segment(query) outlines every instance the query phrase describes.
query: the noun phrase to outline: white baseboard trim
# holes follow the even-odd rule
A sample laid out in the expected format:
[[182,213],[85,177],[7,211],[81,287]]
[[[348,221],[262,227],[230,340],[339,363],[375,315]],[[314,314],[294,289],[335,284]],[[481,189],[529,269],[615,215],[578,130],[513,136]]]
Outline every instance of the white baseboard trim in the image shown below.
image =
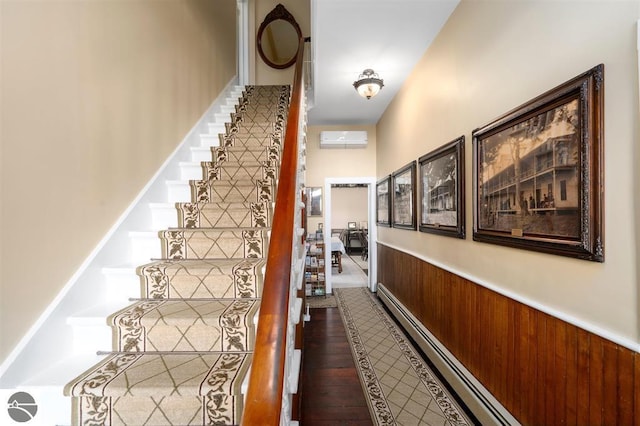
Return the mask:
[[470,373],[422,323],[414,316],[406,308],[382,283],[378,283],[377,293],[379,297],[418,345],[441,374],[476,417],[482,425],[516,425],[520,424],[474,376]]

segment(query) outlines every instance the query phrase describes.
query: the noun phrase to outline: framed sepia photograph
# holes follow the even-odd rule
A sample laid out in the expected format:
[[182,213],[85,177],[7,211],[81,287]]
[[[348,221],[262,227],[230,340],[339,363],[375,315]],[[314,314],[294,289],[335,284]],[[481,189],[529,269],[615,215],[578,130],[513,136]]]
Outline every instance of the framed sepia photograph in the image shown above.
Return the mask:
[[307,216],[322,216],[322,187],[307,187],[306,200],[307,204],[306,206]]
[[465,239],[464,178],[464,152],[465,136],[460,137],[433,151],[419,158],[418,163],[419,178],[420,210],[419,228],[421,232],[431,233]]
[[473,132],[474,240],[600,262],[604,262],[603,219],[604,211],[603,120],[604,65],[599,65],[534,99]]
[[416,177],[416,161],[411,162],[391,175],[392,202],[391,225],[395,228],[416,230],[416,187],[415,183]]
[[390,188],[391,176],[389,175],[376,183],[376,221],[377,225],[382,226],[390,227],[391,223],[391,212],[390,208],[391,204],[391,195]]

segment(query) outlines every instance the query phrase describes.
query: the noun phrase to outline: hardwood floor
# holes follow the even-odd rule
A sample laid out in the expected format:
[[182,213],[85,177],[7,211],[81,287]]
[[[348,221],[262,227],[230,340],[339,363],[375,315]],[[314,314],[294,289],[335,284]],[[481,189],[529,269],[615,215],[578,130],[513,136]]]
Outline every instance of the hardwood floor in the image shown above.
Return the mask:
[[360,426],[373,424],[353,360],[350,348],[338,308],[320,308],[311,310],[311,320],[305,324],[304,335],[304,356],[302,370],[302,381],[301,426],[355,425]]

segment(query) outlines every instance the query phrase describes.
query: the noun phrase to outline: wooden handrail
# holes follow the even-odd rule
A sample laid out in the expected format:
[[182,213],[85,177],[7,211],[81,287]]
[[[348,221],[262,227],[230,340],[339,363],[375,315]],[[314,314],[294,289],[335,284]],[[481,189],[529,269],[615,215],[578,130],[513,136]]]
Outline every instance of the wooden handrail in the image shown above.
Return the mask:
[[301,114],[303,90],[302,79],[304,43],[301,38],[297,55],[293,86],[284,140],[284,149],[282,159],[266,268],[255,346],[249,383],[241,425],[279,425],[285,376],[285,365],[292,255],[295,216],[298,206],[296,202],[296,182],[298,167],[298,133]]

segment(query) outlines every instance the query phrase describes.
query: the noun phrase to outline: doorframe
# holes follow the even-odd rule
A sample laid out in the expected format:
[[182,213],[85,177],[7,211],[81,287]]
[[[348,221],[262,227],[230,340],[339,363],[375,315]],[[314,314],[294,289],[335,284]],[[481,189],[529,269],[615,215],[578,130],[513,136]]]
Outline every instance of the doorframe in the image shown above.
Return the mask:
[[376,245],[377,237],[377,231],[375,210],[376,192],[376,177],[326,177],[324,183],[324,210],[324,245],[330,249],[325,251],[325,265],[328,265],[329,273],[325,273],[326,293],[332,293],[331,257],[331,208],[332,204],[331,197],[331,188],[332,184],[368,184],[368,190],[367,216],[368,224],[368,287],[371,292],[377,292],[377,249]]
[[237,73],[238,85],[244,86],[249,84],[249,42],[250,38],[249,15],[249,7],[248,0],[236,0],[236,24],[237,32],[236,36],[237,46]]

